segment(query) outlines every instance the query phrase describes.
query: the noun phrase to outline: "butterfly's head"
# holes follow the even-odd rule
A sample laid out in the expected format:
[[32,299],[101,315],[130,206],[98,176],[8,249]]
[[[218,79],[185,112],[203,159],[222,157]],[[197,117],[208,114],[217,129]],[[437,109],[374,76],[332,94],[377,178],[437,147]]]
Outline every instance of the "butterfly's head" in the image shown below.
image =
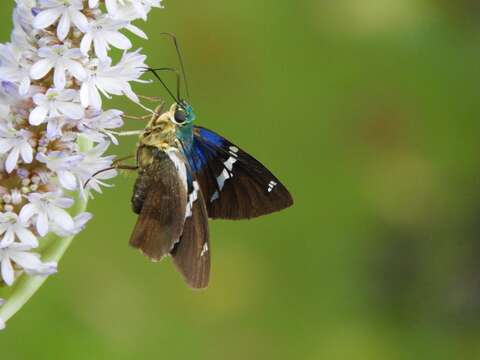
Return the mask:
[[195,119],[196,117],[193,111],[192,106],[182,99],[179,103],[175,103],[171,106],[170,111],[170,119],[175,125],[180,127],[191,124]]

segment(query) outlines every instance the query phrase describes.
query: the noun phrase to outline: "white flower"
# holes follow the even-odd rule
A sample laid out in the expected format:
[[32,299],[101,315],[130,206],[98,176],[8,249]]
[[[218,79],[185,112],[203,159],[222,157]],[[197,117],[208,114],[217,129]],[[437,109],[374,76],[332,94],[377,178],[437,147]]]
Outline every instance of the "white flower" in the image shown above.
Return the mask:
[[31,163],[33,159],[33,150],[29,141],[32,135],[30,132],[24,129],[16,130],[8,124],[0,123],[0,153],[8,153],[5,163],[5,169],[9,174],[14,170],[17,164],[20,155],[25,163]]
[[85,212],[78,215],[73,219],[75,224],[73,229],[69,231],[67,231],[64,229],[59,227],[54,224],[52,224],[52,231],[56,233],[59,236],[66,237],[75,235],[82,231],[85,227],[88,221],[90,221],[93,216],[89,212]]
[[54,68],[54,84],[57,89],[63,89],[66,84],[66,71],[67,71],[78,80],[81,81],[86,77],[86,71],[79,61],[83,56],[79,48],[70,48],[66,45],[55,45],[48,47],[43,47],[38,50],[38,55],[41,59],[33,64],[30,70],[30,75],[32,79],[37,80],[41,79],[47,75]]
[[95,111],[88,117],[86,117],[79,122],[77,126],[82,133],[82,135],[95,142],[104,142],[107,137],[117,146],[118,142],[111,130],[123,126],[123,121],[121,117],[124,113],[121,111],[112,109],[103,112]]
[[62,197],[59,192],[50,192],[48,193],[30,193],[28,196],[29,203],[23,206],[19,215],[21,221],[28,222],[32,217],[36,217],[35,225],[37,231],[40,236],[45,236],[49,230],[49,223],[53,223],[66,231],[70,231],[75,227],[72,217],[64,209],[72,206],[74,201],[70,198]]
[[39,255],[31,252],[32,247],[22,244],[15,243],[6,248],[0,248],[1,276],[7,285],[12,285],[14,280],[14,270],[12,262],[30,274],[35,275],[49,275],[56,272],[56,264],[52,262],[50,263],[42,263],[39,257]]
[[49,169],[57,173],[58,178],[61,185],[68,190],[75,190],[77,186],[76,178],[72,172],[75,168],[82,160],[84,156],[80,154],[70,155],[60,151],[52,151],[47,154],[41,153],[37,153],[36,159],[41,162],[46,164]]
[[49,89],[45,95],[40,93],[33,96],[33,100],[36,106],[29,116],[29,123],[33,125],[41,125],[46,119],[58,117],[64,115],[71,119],[77,120],[82,118],[84,114],[84,110],[80,104],[75,102],[78,98],[78,91],[71,89],[61,90],[53,89]]
[[145,61],[147,57],[139,54],[139,50],[131,53],[124,53],[122,58],[117,65],[111,66],[110,62],[98,62],[96,69],[91,72],[86,80],[82,84],[80,92],[81,103],[85,107],[91,106],[97,109],[101,108],[102,102],[100,92],[108,98],[110,94],[115,95],[124,95],[134,102],[140,102],[137,96],[133,91],[129,82],[146,82],[139,79],[145,70],[146,66]]
[[152,7],[161,7],[161,0],[105,0],[105,4],[108,12],[111,16],[124,19],[133,20],[137,18],[147,19],[147,15],[151,8]]
[[[38,87],[34,86],[31,86],[27,94],[24,95],[20,94],[18,86],[14,83],[7,81],[2,81],[0,88],[0,103],[3,105],[7,105],[17,107],[26,101],[30,99],[31,95],[34,91],[38,91]],[[11,113],[10,108],[8,113]]]
[[70,30],[72,22],[80,31],[85,32],[88,25],[88,21],[85,15],[81,11],[83,8],[83,0],[39,0],[42,10],[42,11],[36,15],[33,21],[33,26],[38,29],[44,29],[55,23],[60,18],[57,28],[57,36],[62,42],[66,38]]
[[29,69],[24,66],[20,63],[21,57],[21,52],[14,48],[13,44],[1,45],[0,43],[0,79],[5,80],[11,82],[17,82],[19,85],[19,93],[22,95],[26,95],[30,87],[31,81],[30,83]]
[[3,237],[0,241],[0,248],[4,248],[9,246],[14,243],[15,239],[17,239],[23,244],[34,248],[38,246],[38,242],[36,237],[33,234],[28,228],[26,224],[21,221],[15,213],[11,212],[5,213],[0,213],[0,233]]
[[110,45],[122,50],[126,50],[131,48],[132,44],[128,38],[118,31],[129,23],[125,21],[114,20],[108,17],[104,16],[89,23],[88,29],[82,39],[80,46],[81,52],[87,56],[93,42],[95,53],[101,61],[106,61],[108,58],[108,52],[110,49]]
[[[101,181],[115,177],[117,172],[113,169],[104,171],[110,167],[115,156],[110,156],[102,157],[108,148],[109,144],[107,141],[103,143],[100,143],[86,153],[82,160],[72,171],[77,178],[80,187],[80,191],[91,189],[101,193],[100,185],[105,186],[109,185]],[[94,177],[91,176],[100,171],[102,171]],[[88,180],[88,184],[84,189],[84,186]]]
[[75,127],[76,120],[69,119],[64,116],[58,116],[60,117],[49,118],[47,124],[47,138],[51,140],[51,139],[58,138],[63,136],[63,128],[70,125]]

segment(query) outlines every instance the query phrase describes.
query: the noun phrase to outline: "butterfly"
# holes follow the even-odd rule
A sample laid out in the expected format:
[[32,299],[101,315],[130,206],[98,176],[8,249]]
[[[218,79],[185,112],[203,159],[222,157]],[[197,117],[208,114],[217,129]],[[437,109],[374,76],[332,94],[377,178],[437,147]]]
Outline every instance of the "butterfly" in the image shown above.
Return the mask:
[[[157,107],[144,130],[140,132],[136,156],[137,166],[124,168],[139,171],[132,197],[132,207],[138,218],[130,239],[130,244],[138,249],[152,261],[159,261],[169,255],[189,286],[202,289],[208,285],[211,263],[208,219],[249,219],[285,209],[293,204],[293,199],[286,187],[262,164],[242,149],[214,131],[195,125],[195,114],[191,105],[180,97],[181,77],[177,70],[170,68],[146,69],[155,75],[174,101],[168,111],[162,111],[162,106]],[[172,93],[157,71],[173,71],[177,76],[177,96]],[[175,46],[180,64],[187,97],[188,87],[182,56],[175,36],[169,33],[159,33],[171,38]]]
[[140,136],[137,151],[138,176],[134,188],[132,199],[132,207],[138,218],[129,243],[153,261],[158,261],[169,255],[189,286],[193,288],[203,288],[208,285],[211,265],[208,219],[250,219],[284,209],[293,204],[293,199],[286,187],[262,164],[242,149],[214,131],[194,125],[195,115],[191,106],[184,99],[172,104],[169,110],[158,116],[153,116]]

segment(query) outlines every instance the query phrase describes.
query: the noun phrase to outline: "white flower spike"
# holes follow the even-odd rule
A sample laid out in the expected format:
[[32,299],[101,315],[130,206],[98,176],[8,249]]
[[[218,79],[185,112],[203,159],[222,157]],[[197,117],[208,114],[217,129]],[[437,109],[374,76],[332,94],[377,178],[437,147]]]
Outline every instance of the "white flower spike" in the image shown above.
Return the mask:
[[70,48],[65,45],[54,45],[49,47],[43,47],[38,50],[38,55],[41,59],[32,65],[30,71],[30,75],[33,80],[38,80],[43,78],[54,68],[54,86],[58,89],[65,89],[67,72],[81,82],[86,76],[86,71],[79,61],[83,56],[79,48]]
[[[127,35],[132,33],[146,39],[145,34],[131,22],[138,19],[145,20],[152,7],[161,7],[160,0],[23,0],[16,0],[11,41],[0,45],[0,286],[0,307],[0,329],[22,307],[41,285],[47,276],[57,272],[57,263],[76,234],[83,230],[92,215],[83,211],[91,191],[102,192],[101,186],[110,186],[104,182],[117,174],[115,170],[101,172],[92,179],[93,174],[111,167],[115,156],[105,155],[111,143],[117,144],[114,130],[123,125],[122,112],[114,109],[102,110],[102,97],[124,96],[138,103],[138,97],[131,88],[131,82],[140,82],[146,58],[139,50],[131,51],[132,43]],[[114,64],[108,53],[112,47],[122,50],[124,55]]]

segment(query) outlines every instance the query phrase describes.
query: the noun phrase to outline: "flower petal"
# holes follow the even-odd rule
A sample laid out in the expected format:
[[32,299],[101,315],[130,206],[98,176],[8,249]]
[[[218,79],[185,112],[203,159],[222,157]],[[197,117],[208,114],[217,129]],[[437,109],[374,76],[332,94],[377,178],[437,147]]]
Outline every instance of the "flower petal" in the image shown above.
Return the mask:
[[30,203],[23,206],[19,214],[19,218],[25,225],[30,219],[36,212],[36,208],[32,203],[31,205]]
[[42,59],[33,64],[30,70],[30,75],[33,80],[36,80],[41,79],[47,75],[49,71],[53,68],[54,64],[50,59]]
[[7,173],[11,173],[15,168],[17,165],[18,160],[20,151],[19,151],[18,147],[14,147],[11,151],[6,160],[5,165],[5,171],[6,169]]
[[59,111],[68,117],[75,120],[81,119],[84,115],[84,111],[80,104],[68,102],[58,102],[58,107]]
[[46,117],[48,113],[48,109],[42,106],[38,106],[30,113],[29,118],[29,123],[32,125],[37,126],[44,122]]
[[23,143],[20,148],[20,153],[22,158],[25,163],[31,163],[33,159],[33,150],[29,143],[27,142]]
[[10,256],[11,260],[13,261],[20,266],[25,269],[31,269],[35,270],[41,266],[41,262],[38,256],[39,255],[33,254],[35,253],[21,252],[18,251],[13,253]]
[[53,274],[57,272],[57,264],[56,262],[52,262],[42,263],[40,261],[39,265],[32,269],[27,268],[25,270],[27,274],[31,275],[44,276],[48,276]]
[[91,46],[93,40],[92,35],[91,33],[86,33],[83,37],[80,44],[80,48],[82,52],[83,55],[87,56]]
[[48,209],[48,215],[51,220],[60,227],[68,231],[73,230],[75,226],[74,222],[70,214],[64,210],[60,208],[53,206],[49,206]]
[[68,197],[64,197],[56,199],[55,204],[57,206],[63,208],[68,208],[72,206],[74,202],[73,199],[72,199]]
[[145,32],[144,32],[139,28],[132,24],[128,24],[130,25],[125,26],[126,29],[130,31],[134,34],[144,39],[148,39],[148,38]]
[[54,23],[58,18],[61,14],[62,10],[58,7],[59,8],[55,8],[44,10],[37,14],[33,20],[33,27],[37,29],[43,29],[48,27]]
[[34,248],[38,246],[38,242],[36,237],[34,236],[32,232],[25,228],[20,225],[17,225],[16,232],[17,236],[21,242]]
[[30,88],[31,83],[29,77],[25,76],[21,81],[20,83],[19,90],[19,94],[22,96],[28,95],[27,94]]
[[70,30],[71,25],[70,18],[67,11],[64,11],[64,12],[61,17],[59,23],[57,27],[57,34],[58,38],[62,41],[66,38]]
[[77,184],[75,176],[69,171],[58,171],[57,174],[61,185],[68,190],[74,190],[77,188]]
[[117,12],[118,8],[117,4],[117,0],[105,0],[105,3],[108,13],[114,17]]
[[54,84],[56,88],[61,90],[65,88],[66,83],[65,68],[64,64],[62,61],[58,61],[55,65],[54,78]]
[[36,224],[36,228],[39,235],[43,237],[44,236],[48,233],[49,226],[48,225],[48,218],[46,213],[42,212],[38,214]]
[[106,42],[103,39],[97,38],[94,39],[94,44],[95,54],[102,60],[106,60],[108,57],[108,50],[106,46]]
[[75,61],[71,60],[66,63],[66,66],[71,75],[73,76],[80,81],[83,81],[87,76],[86,72],[82,65],[77,61]]
[[3,279],[6,284],[10,286],[13,284],[14,280],[14,273],[12,265],[10,260],[8,257],[4,257],[1,264],[1,274]]
[[124,35],[118,32],[110,32],[108,35],[108,42],[114,46],[115,47],[124,50],[130,49],[132,46],[132,44],[128,38]]
[[71,9],[69,14],[72,21],[79,30],[85,33],[87,31],[88,27],[88,21],[87,17],[81,12],[76,10]]
[[5,233],[3,238],[0,242],[0,247],[3,248],[10,246],[14,241],[15,239],[14,232],[13,232],[10,227]]

